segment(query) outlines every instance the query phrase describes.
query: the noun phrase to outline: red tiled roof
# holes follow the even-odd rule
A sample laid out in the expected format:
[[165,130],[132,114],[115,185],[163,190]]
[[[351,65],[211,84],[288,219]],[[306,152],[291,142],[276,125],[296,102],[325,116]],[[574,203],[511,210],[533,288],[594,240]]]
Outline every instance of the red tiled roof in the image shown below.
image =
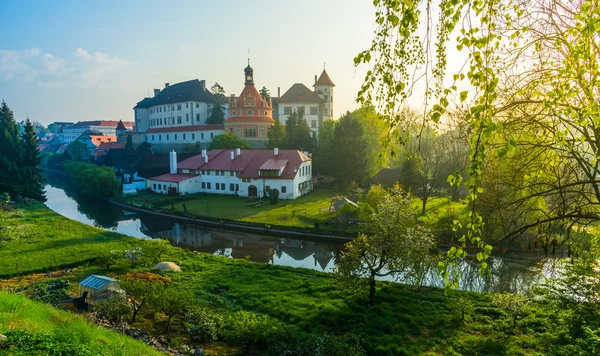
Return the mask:
[[[259,178],[258,171],[269,160],[269,166],[284,168],[280,177],[269,177],[269,179],[293,179],[297,173],[293,171],[299,168],[302,162],[311,160],[311,158],[296,150],[279,150],[278,156],[274,156],[273,150],[241,150],[241,156],[236,156],[234,150],[225,149],[223,150],[213,150],[206,152],[209,158],[208,163],[205,163],[205,159],[200,155],[189,158],[177,164],[179,169],[237,171],[240,178]],[[234,152],[234,158],[232,161],[230,157],[231,152]]]
[[179,174],[164,174],[156,177],[150,178],[152,180],[170,182],[178,183],[186,180],[192,178],[196,177],[196,175],[190,174],[183,174],[177,173]]
[[280,103],[297,102],[320,103],[324,101],[315,93],[310,89],[303,84],[299,83],[296,83],[281,96],[279,100]]
[[325,70],[326,69],[324,69],[316,83],[315,82],[314,86],[319,85],[328,85],[335,86],[335,85],[330,78]]
[[184,132],[197,131],[220,130],[224,130],[224,124],[208,124],[206,125],[186,126],[172,127],[156,128],[152,128],[148,129],[147,134],[156,133]]
[[126,129],[122,121],[123,120],[120,120],[117,125],[116,130],[126,130]]
[[49,145],[47,144],[38,144],[39,151],[41,152],[48,148]]
[[124,149],[126,145],[126,143],[124,142],[103,142],[96,148],[99,150],[121,149]]

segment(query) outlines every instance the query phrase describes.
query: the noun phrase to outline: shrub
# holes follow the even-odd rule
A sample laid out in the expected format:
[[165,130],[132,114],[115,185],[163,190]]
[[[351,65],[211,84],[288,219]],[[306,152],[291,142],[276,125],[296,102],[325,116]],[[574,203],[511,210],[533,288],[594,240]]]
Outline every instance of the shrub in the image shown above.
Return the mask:
[[226,336],[227,340],[236,345],[244,347],[247,355],[252,347],[265,347],[270,339],[275,335],[280,327],[278,322],[266,316],[256,314],[244,311],[238,311],[228,318],[225,326]]
[[127,302],[125,298],[114,298],[114,299],[98,303],[96,306],[98,312],[105,318],[111,322],[115,323],[120,323],[125,320],[131,318],[133,310],[131,305]]
[[271,189],[269,192],[269,198],[270,204],[277,204],[279,200],[279,191],[276,189]]
[[198,342],[217,341],[219,335],[222,331],[224,321],[223,320],[222,316],[209,310],[196,308],[188,311],[184,318],[187,330],[192,340]]
[[111,266],[115,265],[122,258],[122,254],[121,251],[115,250],[109,251],[105,250],[98,259],[97,262],[100,267],[104,267],[108,271],[110,267]]
[[67,292],[71,287],[71,282],[67,280],[55,280],[48,283],[44,283],[33,286],[31,290],[28,295],[30,299],[37,300],[54,305],[55,305],[71,300],[72,296]]
[[126,250],[124,253],[124,257],[125,259],[130,261],[131,263],[132,268],[134,268],[139,260],[141,259],[142,255],[142,249],[140,248],[132,248],[134,249]]
[[2,354],[15,355],[58,355],[89,356],[105,354],[100,348],[85,344],[74,344],[72,340],[61,339],[51,335],[42,333],[35,333],[24,330],[10,330],[4,333],[7,338],[1,342]]
[[366,352],[362,346],[359,338],[353,335],[349,334],[342,336],[338,336],[328,333],[318,334],[314,333],[305,338],[298,333],[295,333],[288,329],[274,337],[269,343],[268,354],[282,356],[292,355],[321,356],[335,355],[356,356],[366,355]]

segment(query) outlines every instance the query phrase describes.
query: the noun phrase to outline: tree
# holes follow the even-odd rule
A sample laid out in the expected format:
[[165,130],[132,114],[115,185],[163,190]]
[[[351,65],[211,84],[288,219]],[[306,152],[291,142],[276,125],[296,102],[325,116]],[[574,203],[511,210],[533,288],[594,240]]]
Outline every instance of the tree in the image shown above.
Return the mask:
[[220,103],[218,102],[213,105],[212,109],[211,114],[206,120],[206,124],[222,124],[225,120],[223,109]]
[[215,136],[212,140],[208,147],[208,150],[221,149],[238,149],[236,148],[245,149],[251,149],[250,145],[247,141],[236,136],[232,133],[227,132],[220,135]]
[[351,181],[355,181],[360,185],[364,184],[370,178],[377,161],[376,153],[370,150],[369,146],[364,137],[364,132],[363,125],[359,118],[347,112],[336,122],[333,140],[331,141],[329,154],[330,158],[331,173],[337,178],[341,188],[345,189]]
[[125,148],[128,152],[132,152],[133,150],[133,144],[132,137],[131,135],[127,135],[127,139]]
[[21,153],[19,131],[12,111],[8,106],[4,100],[0,107],[0,168],[0,192],[7,192],[14,198],[18,197],[22,194],[23,188],[21,184],[22,180],[22,173],[19,164]]
[[373,232],[368,235],[361,234],[354,240],[347,243],[336,267],[336,274],[345,285],[354,286],[364,284],[364,277],[368,283],[369,295],[369,304],[374,306],[376,289],[376,278],[387,276],[397,277],[431,258],[430,251],[435,245],[435,240],[433,236],[427,229],[417,226],[415,215],[411,208],[410,196],[404,193],[397,184],[392,190],[387,191],[385,195],[376,197],[375,201],[379,201],[379,205],[374,207],[370,216],[370,226]]
[[152,298],[159,289],[165,285],[171,283],[170,279],[153,273],[137,271],[128,273],[121,278],[120,287],[124,289],[126,293],[131,299],[132,308],[133,310],[131,322],[135,322],[137,315],[152,299]]
[[268,148],[283,148],[288,146],[287,141],[287,135],[286,130],[277,117],[274,124],[267,133],[268,137]]
[[101,253],[101,254],[97,261],[98,265],[104,268],[105,268],[107,272],[110,268],[110,267],[118,263],[121,259],[123,255],[120,251],[116,250],[112,250],[110,251],[106,250]]
[[163,287],[153,296],[152,302],[154,309],[163,313],[167,316],[167,321],[165,330],[168,334],[170,331],[171,321],[174,316],[183,317],[184,313],[192,303],[193,299],[187,291],[174,287]]
[[90,153],[88,148],[87,148],[86,144],[77,140],[70,143],[67,147],[66,151],[69,155],[71,160],[85,162],[89,161],[90,157]]
[[335,131],[335,120],[326,120],[320,128],[319,131],[318,149],[315,155],[313,155],[313,161],[314,169],[320,173],[329,174],[333,174],[333,170],[331,166],[332,158],[333,160],[331,153],[332,143]]
[[145,156],[153,153],[150,145],[148,142],[142,142],[135,150],[137,155],[140,156]]
[[245,354],[249,354],[251,347],[255,346],[266,345],[269,340],[276,334],[281,327],[275,320],[265,316],[243,311],[238,311],[228,319],[224,328],[227,332],[226,336],[228,340],[235,344],[242,346],[245,350]]
[[259,90],[260,94],[263,99],[263,100],[267,101],[271,98],[270,91],[264,86]]
[[516,329],[517,324],[518,320],[524,316],[531,301],[530,299],[524,296],[519,294],[503,293],[497,293],[492,296],[494,304],[508,314],[512,320],[513,329]]
[[295,112],[288,117],[285,128],[287,137],[287,148],[300,150],[301,151],[306,151],[313,152],[315,147],[315,142],[311,135],[311,131],[303,115]]
[[106,166],[99,167],[93,164],[75,161],[71,161],[64,164],[64,169],[72,183],[77,187],[79,191],[85,198],[92,199],[102,199],[114,196],[118,193],[121,185],[117,179],[113,169]]
[[225,94],[225,91],[223,87],[217,82],[215,82],[211,89],[212,94]]
[[22,158],[20,164],[22,172],[22,182],[23,188],[22,192],[23,196],[41,201],[45,201],[45,197],[43,189],[43,180],[40,169],[37,167],[40,163],[40,154],[38,146],[38,138],[33,125],[28,118],[25,125],[25,131],[22,136]]

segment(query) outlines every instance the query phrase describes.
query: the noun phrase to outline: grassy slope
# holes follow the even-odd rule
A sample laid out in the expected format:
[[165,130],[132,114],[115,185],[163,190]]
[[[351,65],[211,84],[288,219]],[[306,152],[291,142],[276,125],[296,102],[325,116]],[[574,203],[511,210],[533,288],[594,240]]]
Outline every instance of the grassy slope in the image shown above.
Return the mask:
[[[140,342],[115,332],[92,325],[84,318],[68,312],[57,310],[47,305],[29,300],[23,296],[19,295],[0,292],[0,333],[5,333],[11,330],[23,330],[50,335],[57,344],[61,346],[67,345],[82,346],[92,354],[113,355],[160,355],[160,353]],[[21,348],[10,349],[11,354],[18,354],[25,351]],[[2,348],[0,346],[0,354],[4,354]]]
[[[408,287],[391,283],[379,283],[376,307],[369,308],[365,306],[366,295],[364,291],[358,292],[339,290],[332,275],[309,270],[255,263],[190,252],[172,247],[162,258],[179,264],[184,272],[172,276],[176,285],[194,294],[199,303],[221,310],[226,313],[241,309],[267,314],[304,332],[350,332],[361,335],[370,354],[452,354],[456,352],[467,354],[531,354],[531,350],[548,351],[547,344],[552,342],[551,329],[560,323],[551,316],[536,311],[525,318],[526,327],[516,334],[507,329],[503,313],[491,305],[489,296],[485,294],[467,293],[475,305],[478,314],[465,326],[454,321],[454,314],[442,290],[426,288],[416,291]],[[140,240],[102,231],[76,222],[68,222],[72,230],[52,231],[57,225],[66,226],[66,219],[36,204],[23,211],[23,218],[4,219],[3,224],[13,226],[29,222],[36,216],[42,216],[51,224],[45,225],[42,219],[38,225],[46,232],[37,238],[35,245],[18,242],[4,242],[0,244],[0,263],[11,264],[16,257],[14,251],[29,251],[29,270],[38,270],[41,266],[57,268],[48,255],[62,256],[58,262],[77,264],[97,254],[108,245],[110,249],[124,249],[143,244]],[[76,270],[74,280],[78,281],[91,273],[105,274],[105,271],[92,265]],[[116,277],[130,269],[124,261],[107,273]],[[87,236],[98,236],[95,244],[76,243]],[[51,250],[31,247],[36,245],[50,246]],[[7,217],[6,213],[0,213],[0,219]],[[31,246],[23,249],[21,245]]]

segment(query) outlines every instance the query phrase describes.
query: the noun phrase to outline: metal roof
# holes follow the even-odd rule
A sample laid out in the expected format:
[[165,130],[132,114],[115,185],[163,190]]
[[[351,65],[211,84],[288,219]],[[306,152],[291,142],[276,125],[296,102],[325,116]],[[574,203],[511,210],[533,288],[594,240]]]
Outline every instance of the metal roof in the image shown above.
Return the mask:
[[117,280],[109,277],[103,276],[94,275],[90,275],[81,282],[80,281],[80,285],[86,287],[98,290],[102,289],[102,288],[108,284],[113,282],[117,282]]

